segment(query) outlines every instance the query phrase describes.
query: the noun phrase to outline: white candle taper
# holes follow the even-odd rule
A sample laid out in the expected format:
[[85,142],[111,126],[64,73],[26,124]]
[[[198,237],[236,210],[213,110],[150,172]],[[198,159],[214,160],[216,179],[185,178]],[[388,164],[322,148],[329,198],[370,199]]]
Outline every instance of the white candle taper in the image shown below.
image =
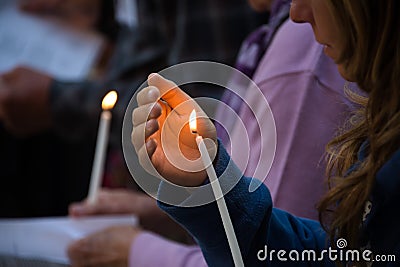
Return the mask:
[[112,116],[110,111],[114,106],[117,100],[117,95],[116,91],[111,91],[103,98],[102,105],[103,110],[101,114],[97,137],[95,153],[91,176],[90,184],[89,188],[88,199],[89,203],[95,203],[97,199],[97,195],[103,175],[107,144],[108,144],[108,140],[110,124]]
[[192,133],[196,134],[196,142],[200,152],[201,158],[206,170],[217,204],[222,221],[225,232],[231,252],[233,259],[235,267],[244,267],[244,265],[240,249],[238,243],[226,204],[221,187],[214,168],[203,139],[197,132],[197,126],[196,113],[194,109],[190,115],[189,123]]

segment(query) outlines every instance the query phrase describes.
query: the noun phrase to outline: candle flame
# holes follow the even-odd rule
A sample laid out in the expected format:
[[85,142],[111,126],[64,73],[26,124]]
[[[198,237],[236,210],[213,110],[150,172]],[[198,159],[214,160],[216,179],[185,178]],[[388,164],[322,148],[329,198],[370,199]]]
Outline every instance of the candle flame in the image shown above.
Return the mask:
[[116,91],[111,91],[103,98],[102,105],[102,109],[105,110],[109,110],[113,108],[117,100],[118,96]]
[[197,133],[197,125],[196,112],[197,111],[193,110],[190,115],[189,120],[189,125],[190,129],[192,132],[193,133]]

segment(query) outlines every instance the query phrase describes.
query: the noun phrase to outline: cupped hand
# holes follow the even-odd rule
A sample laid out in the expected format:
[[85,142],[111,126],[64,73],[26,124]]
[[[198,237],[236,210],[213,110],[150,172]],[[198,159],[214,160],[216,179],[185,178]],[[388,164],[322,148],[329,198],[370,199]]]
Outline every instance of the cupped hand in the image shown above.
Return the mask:
[[130,247],[134,240],[141,231],[140,229],[130,226],[114,226],[92,234],[69,245],[67,252],[68,256],[73,267],[84,266],[94,266],[98,267],[105,266],[111,267],[128,266],[128,262]]
[[212,159],[216,154],[216,131],[214,126],[211,121],[197,103],[174,83],[157,74],[150,74],[148,81],[149,86],[140,91],[137,96],[138,107],[133,111],[132,118],[133,123],[132,142],[138,155],[139,160],[142,166],[150,173],[155,174],[155,171],[164,178],[176,184],[184,186],[197,186],[202,184],[206,178],[206,174],[196,142],[196,136],[189,127],[189,120],[190,114],[194,109],[197,114],[197,133],[205,139],[211,140],[211,142],[206,142],[207,148]]

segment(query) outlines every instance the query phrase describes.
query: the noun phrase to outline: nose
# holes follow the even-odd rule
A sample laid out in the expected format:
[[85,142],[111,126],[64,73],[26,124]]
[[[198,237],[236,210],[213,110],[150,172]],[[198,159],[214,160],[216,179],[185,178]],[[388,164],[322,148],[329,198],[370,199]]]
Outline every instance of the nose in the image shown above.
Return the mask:
[[291,20],[297,23],[308,23],[313,24],[314,20],[312,9],[310,3],[311,0],[292,0],[290,11],[290,16]]

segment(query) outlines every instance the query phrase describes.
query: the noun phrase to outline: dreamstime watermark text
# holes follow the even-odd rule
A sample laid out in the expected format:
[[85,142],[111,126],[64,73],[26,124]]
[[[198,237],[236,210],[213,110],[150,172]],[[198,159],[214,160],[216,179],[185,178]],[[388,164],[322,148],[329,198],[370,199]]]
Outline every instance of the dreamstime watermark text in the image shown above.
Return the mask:
[[330,260],[330,261],[351,262],[358,262],[362,261],[365,262],[396,262],[396,255],[374,255],[372,251],[367,249],[361,250],[350,249],[346,249],[347,245],[347,241],[343,238],[339,238],[336,243],[338,249],[330,247],[321,251],[309,249],[298,251],[300,250],[282,250],[284,249],[276,250],[273,249],[269,250],[267,245],[264,246],[264,248],[258,251],[257,256],[258,260],[263,261],[276,261],[276,260],[284,262],[314,262]]

